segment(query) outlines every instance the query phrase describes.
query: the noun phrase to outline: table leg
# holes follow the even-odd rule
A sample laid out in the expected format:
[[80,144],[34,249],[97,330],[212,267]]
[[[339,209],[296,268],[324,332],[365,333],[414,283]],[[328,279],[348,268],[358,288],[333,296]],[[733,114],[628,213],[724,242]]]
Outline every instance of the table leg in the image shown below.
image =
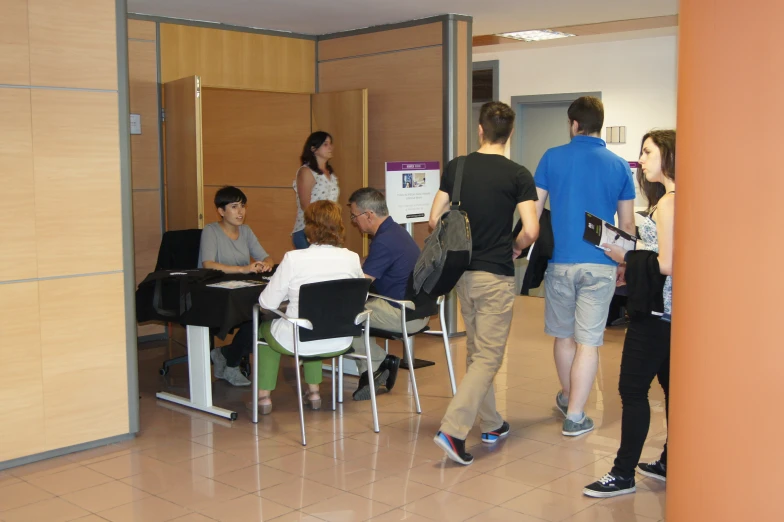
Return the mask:
[[210,337],[209,328],[196,326],[187,326],[188,361],[189,371],[190,399],[162,391],[156,394],[157,398],[233,420],[237,419],[237,412],[213,406],[212,397],[210,356]]

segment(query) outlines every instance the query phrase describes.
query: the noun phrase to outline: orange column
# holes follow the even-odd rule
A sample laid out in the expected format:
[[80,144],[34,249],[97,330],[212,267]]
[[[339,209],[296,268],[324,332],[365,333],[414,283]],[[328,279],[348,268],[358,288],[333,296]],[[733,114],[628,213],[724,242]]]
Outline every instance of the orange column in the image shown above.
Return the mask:
[[[784,177],[782,166],[784,110],[784,3],[780,0],[680,0],[676,230],[669,467],[667,491],[667,522],[768,522],[784,519],[780,505],[784,489],[784,412],[780,399],[784,377],[784,345],[780,328],[784,320]],[[641,63],[641,74],[656,74]]]

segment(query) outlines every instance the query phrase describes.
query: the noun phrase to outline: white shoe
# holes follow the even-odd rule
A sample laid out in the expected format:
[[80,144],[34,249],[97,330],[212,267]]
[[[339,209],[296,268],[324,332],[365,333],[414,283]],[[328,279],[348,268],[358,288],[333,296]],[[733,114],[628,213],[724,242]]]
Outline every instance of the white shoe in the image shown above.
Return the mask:
[[227,362],[226,358],[222,355],[221,348],[214,348],[210,354],[211,361],[213,362],[213,367],[214,375],[216,379],[223,379],[225,373]]
[[223,377],[222,378],[234,386],[249,386],[253,383],[243,375],[238,367],[226,367],[223,373]]

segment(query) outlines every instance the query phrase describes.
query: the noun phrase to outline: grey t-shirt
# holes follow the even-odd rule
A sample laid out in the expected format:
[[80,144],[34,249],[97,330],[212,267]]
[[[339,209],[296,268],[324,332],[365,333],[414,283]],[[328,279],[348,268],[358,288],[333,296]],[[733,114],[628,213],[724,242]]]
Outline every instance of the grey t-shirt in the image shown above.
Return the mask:
[[202,269],[204,260],[231,266],[244,266],[249,264],[252,258],[256,261],[264,261],[269,255],[260,244],[250,227],[242,224],[239,228],[239,236],[237,240],[233,240],[226,235],[217,221],[204,226],[201,237],[198,267]]

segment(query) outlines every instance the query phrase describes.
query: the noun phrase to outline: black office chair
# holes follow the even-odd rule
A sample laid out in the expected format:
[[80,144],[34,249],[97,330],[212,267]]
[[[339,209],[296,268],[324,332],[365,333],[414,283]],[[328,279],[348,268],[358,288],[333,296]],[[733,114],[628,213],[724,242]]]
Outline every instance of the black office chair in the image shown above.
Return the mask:
[[[445,351],[446,363],[453,397],[456,393],[456,385],[451,355],[448,335],[445,328],[445,296],[432,296],[423,290],[416,294],[413,289],[413,275],[408,280],[406,295],[410,298],[406,300],[397,300],[371,293],[370,296],[400,305],[401,311],[401,333],[379,329],[372,326],[372,318],[369,336],[385,339],[385,346],[387,353],[389,340],[402,341],[404,348],[404,352],[410,375],[417,413],[421,413],[421,409],[414,370],[414,360],[410,341],[414,336],[424,333],[433,334],[442,336]],[[442,326],[440,331],[432,331],[427,324],[417,331],[409,332],[407,328],[406,321],[431,317],[438,313]],[[339,399],[342,403],[342,379],[338,378],[341,385],[339,393]]]
[[[201,229],[189,229],[185,230],[168,231],[163,234],[156,264],[155,270],[188,270],[197,268],[200,248]],[[187,362],[189,356],[185,355],[164,361],[159,372],[162,376],[167,375],[171,366],[178,364],[183,364]]]
[[[355,278],[312,283],[301,286],[299,293],[299,318],[292,318],[278,310],[272,310],[275,314],[294,325],[293,341],[298,395],[298,403],[301,425],[302,445],[306,445],[302,388],[299,366],[300,362],[299,343],[304,342],[343,337],[353,337],[364,335],[366,354],[349,353],[343,354],[355,358],[365,358],[369,361],[369,324],[371,312],[364,309],[371,281],[365,278]],[[252,371],[253,377],[252,422],[258,423],[258,345],[267,343],[258,339],[254,344]],[[371,374],[370,380],[374,432],[380,432],[374,388]],[[254,331],[258,333],[260,305],[255,305],[253,312]],[[336,407],[335,394],[335,361],[333,357],[332,367],[333,411]],[[350,351],[350,345],[346,348]]]

